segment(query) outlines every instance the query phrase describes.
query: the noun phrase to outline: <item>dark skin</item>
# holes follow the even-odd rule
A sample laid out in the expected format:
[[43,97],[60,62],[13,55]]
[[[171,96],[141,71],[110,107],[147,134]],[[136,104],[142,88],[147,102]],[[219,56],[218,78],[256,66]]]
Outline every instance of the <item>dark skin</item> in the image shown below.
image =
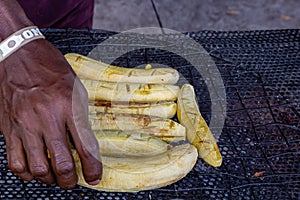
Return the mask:
[[[76,76],[63,56],[55,47],[46,40],[42,39],[38,39],[27,44],[0,63],[0,128],[6,141],[8,165],[11,171],[23,179],[30,182],[34,177],[44,183],[50,184],[56,182],[62,189],[69,189],[75,187],[78,179],[76,174],[74,162],[67,140],[69,134],[80,157],[83,169],[85,180],[92,185],[98,184],[102,174],[102,166],[98,144],[92,132],[88,122],[87,95],[86,91],[80,82],[76,80]],[[22,9],[15,0],[0,0],[0,42],[13,33],[25,27],[33,25],[30,20],[26,17]],[[46,155],[49,150],[51,159]]]

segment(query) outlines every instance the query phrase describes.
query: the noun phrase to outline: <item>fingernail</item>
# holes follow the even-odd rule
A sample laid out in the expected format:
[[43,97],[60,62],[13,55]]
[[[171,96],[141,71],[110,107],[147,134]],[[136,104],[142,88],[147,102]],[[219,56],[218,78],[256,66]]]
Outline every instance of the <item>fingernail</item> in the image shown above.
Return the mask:
[[95,185],[99,184],[100,180],[95,180],[97,181],[88,182],[89,185]]

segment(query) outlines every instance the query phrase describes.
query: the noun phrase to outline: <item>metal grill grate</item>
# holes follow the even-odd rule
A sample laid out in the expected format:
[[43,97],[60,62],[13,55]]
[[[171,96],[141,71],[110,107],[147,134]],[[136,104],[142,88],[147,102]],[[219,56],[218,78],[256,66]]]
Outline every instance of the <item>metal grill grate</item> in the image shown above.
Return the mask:
[[[79,186],[72,190],[61,190],[55,185],[50,187],[37,181],[25,182],[14,176],[7,168],[5,145],[2,135],[0,137],[0,199],[27,199],[31,198],[70,199],[223,199],[300,199],[300,58],[299,53],[300,43],[300,32],[296,30],[275,30],[273,31],[224,32],[206,31],[186,34],[202,45],[213,58],[222,76],[225,85],[227,100],[227,114],[225,126],[219,139],[219,147],[224,159],[223,165],[216,169],[210,167],[201,160],[198,161],[194,169],[182,180],[164,188],[136,193],[113,193],[93,191]],[[187,81],[194,85],[202,113],[207,121],[214,117],[210,109],[212,104],[204,81],[201,76],[188,61],[172,53],[155,48],[147,48],[130,52],[115,60],[113,64],[131,67],[137,66],[148,62],[164,64],[176,68],[184,77]],[[47,38],[64,53],[74,52],[86,55],[99,43],[116,34],[112,32],[99,31],[56,30],[43,30]],[[102,53],[103,59],[114,56],[122,48],[127,48],[128,44],[121,43],[124,41],[136,42],[137,45],[142,44],[148,36],[129,34],[126,39],[120,38],[120,45],[105,46]],[[180,35],[149,36],[151,39],[164,37],[168,38],[169,44],[182,45]],[[256,172],[264,172],[263,177],[255,177]],[[199,59],[199,55],[189,55],[193,59]]]

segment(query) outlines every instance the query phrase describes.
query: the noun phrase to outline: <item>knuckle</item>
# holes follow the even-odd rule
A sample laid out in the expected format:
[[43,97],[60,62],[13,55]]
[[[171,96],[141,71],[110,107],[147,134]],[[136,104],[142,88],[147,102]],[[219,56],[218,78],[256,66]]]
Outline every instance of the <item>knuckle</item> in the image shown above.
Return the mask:
[[13,161],[15,162],[10,162],[9,165],[10,170],[15,173],[19,174],[23,173],[27,171],[27,169],[25,165],[17,161]]
[[56,174],[59,176],[67,176],[71,174],[73,174],[75,168],[74,167],[74,163],[69,161],[64,161],[66,162],[61,162],[57,163],[56,168]]
[[98,161],[99,161],[98,157],[99,151],[92,151],[91,149],[87,150],[89,149],[84,149],[80,152],[80,156],[81,160],[84,160],[82,161],[87,162],[91,164],[92,165],[93,165]]
[[90,150],[89,150],[86,148],[82,148],[81,153],[83,154],[81,156],[84,158],[89,159],[87,158],[91,157],[91,153]]
[[82,156],[84,156],[84,157],[89,159],[89,158],[93,157],[98,158],[99,150],[99,145],[96,139],[92,139],[91,137],[88,141],[84,141],[86,145],[81,148],[82,152]]
[[73,162],[72,157],[68,152],[69,151],[65,144],[60,141],[52,141],[52,145],[54,150],[55,148],[54,157],[54,162],[55,168],[54,168],[56,175],[60,176],[67,177],[70,175],[74,175],[72,174],[75,173],[75,167]]
[[30,170],[33,176],[38,177],[42,177],[48,175],[50,171],[49,169],[50,168],[45,165],[32,165],[31,170]]

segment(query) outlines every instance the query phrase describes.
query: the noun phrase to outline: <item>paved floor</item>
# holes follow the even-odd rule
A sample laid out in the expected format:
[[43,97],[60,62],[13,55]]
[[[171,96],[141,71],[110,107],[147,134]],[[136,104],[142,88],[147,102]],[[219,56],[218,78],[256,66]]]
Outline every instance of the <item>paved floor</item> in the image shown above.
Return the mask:
[[[300,0],[209,0],[108,0],[96,0],[94,20],[93,28],[117,31],[124,31],[136,28],[145,27],[160,27],[169,28],[178,31],[184,32],[188,31],[211,30],[244,30],[275,29],[300,28]],[[158,11],[156,16],[154,8]],[[160,24],[158,19],[160,19]]]

